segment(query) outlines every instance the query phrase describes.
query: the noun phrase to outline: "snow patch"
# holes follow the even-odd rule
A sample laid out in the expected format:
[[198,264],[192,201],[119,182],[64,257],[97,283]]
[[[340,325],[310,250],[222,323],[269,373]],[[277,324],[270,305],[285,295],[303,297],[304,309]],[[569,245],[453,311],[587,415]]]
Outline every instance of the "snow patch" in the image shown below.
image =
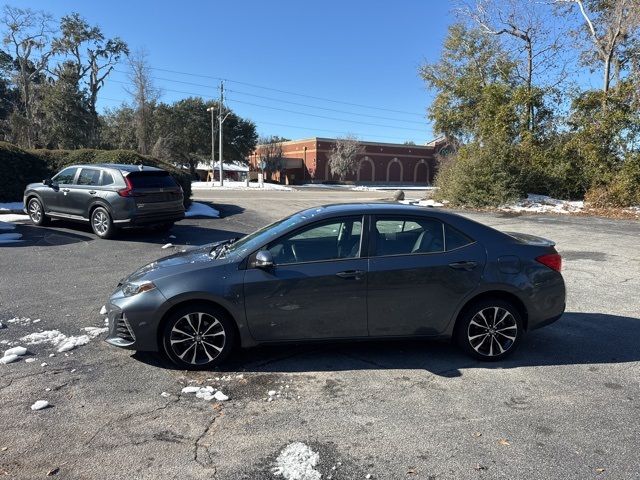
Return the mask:
[[514,204],[506,205],[500,208],[504,211],[522,212],[543,213],[554,213],[567,214],[581,212],[584,208],[584,201],[569,201],[556,199],[545,195],[528,194],[527,198],[519,201]]
[[400,200],[399,203],[407,205],[421,206],[426,207],[441,207],[445,205],[432,199],[422,200],[408,199],[406,200]]
[[50,406],[49,402],[45,400],[38,400],[31,406],[31,410],[35,411],[40,410],[46,408]]
[[163,249],[167,249],[175,246],[171,243],[168,243],[164,245],[160,248]]
[[21,356],[25,355],[27,353],[27,349],[26,348],[21,346],[17,346],[9,349],[4,352],[4,356],[14,355]]
[[275,461],[275,465],[271,471],[276,476],[281,476],[286,480],[320,480],[322,475],[315,468],[319,461],[319,454],[315,452],[308,446],[301,442],[294,442],[285,447]]
[[6,222],[13,222],[26,221],[30,220],[30,216],[23,214],[14,214],[8,213],[10,214],[2,214],[2,220]]
[[0,231],[6,231],[13,230],[17,227],[14,224],[2,221],[0,221]]
[[105,305],[103,305],[100,310],[100,315],[105,315],[107,314],[107,310]]
[[19,356],[14,354],[9,354],[11,355],[2,356],[4,357],[0,358],[0,364],[8,364],[18,360]]
[[21,340],[29,345],[34,345],[46,343],[58,348],[56,350],[60,353],[69,351],[79,346],[85,345],[95,338],[99,335],[108,331],[108,327],[83,327],[87,333],[79,336],[68,336],[62,333],[58,330],[50,330],[32,333],[21,338]]
[[0,244],[4,244],[17,243],[23,242],[22,238],[22,234],[16,233],[0,233]]
[[225,401],[230,398],[220,391],[215,391],[214,387],[208,386],[203,387],[193,386],[187,386],[182,389],[182,393],[188,394],[195,393],[196,398],[202,399],[208,401],[214,399],[218,401]]
[[23,210],[24,206],[22,202],[1,202],[0,205],[0,214],[13,213],[19,213],[25,211]]
[[223,186],[221,187],[218,182],[206,182],[200,181],[191,183],[192,190],[272,190],[291,191],[292,188],[283,185],[264,182],[263,184],[263,188],[261,188],[258,182],[249,182],[248,188],[246,182],[240,181],[233,181],[225,180]]
[[[27,325],[33,322],[32,321],[31,318],[25,317],[15,317],[5,321],[10,324]],[[38,321],[41,319],[35,319]],[[38,323],[35,321],[34,319],[34,323]]]
[[191,206],[185,213],[185,217],[200,217],[219,218],[220,214],[219,211],[205,204],[197,202],[192,202]]

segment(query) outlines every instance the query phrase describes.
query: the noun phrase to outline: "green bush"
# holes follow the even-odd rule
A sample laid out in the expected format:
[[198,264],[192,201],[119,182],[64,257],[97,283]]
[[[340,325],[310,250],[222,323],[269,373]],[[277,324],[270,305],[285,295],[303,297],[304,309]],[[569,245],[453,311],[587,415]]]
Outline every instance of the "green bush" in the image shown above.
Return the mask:
[[521,197],[526,193],[522,187],[518,172],[507,160],[508,152],[502,157],[494,155],[490,152],[497,149],[486,148],[477,144],[469,144],[460,148],[455,155],[441,160],[435,180],[435,184],[439,189],[436,194],[436,198],[447,200],[453,205],[477,207],[498,206]]
[[0,201],[22,201],[24,189],[28,183],[39,182],[51,175],[45,163],[38,157],[9,143],[0,142]]
[[160,168],[169,172],[181,186],[184,192],[184,201],[186,209],[191,203],[191,177],[189,172],[179,169],[170,164],[149,156],[145,156],[130,150],[99,150],[89,149],[67,150],[53,150],[40,149],[30,151],[45,161],[52,175],[66,166],[76,164],[96,164],[103,163],[128,164],[139,165],[143,164]]
[[169,172],[181,186],[184,192],[184,202],[187,209],[191,203],[191,177],[189,172],[179,169],[172,165],[149,156],[145,156],[129,150],[96,150],[90,149],[68,150],[53,150],[39,149],[26,151],[6,142],[0,142],[0,201],[21,201],[25,187],[28,183],[39,182],[45,178],[49,178],[66,166],[76,164],[89,164],[108,163],[129,164],[138,165],[143,164],[160,168]]
[[585,199],[592,207],[621,207],[636,206],[640,205],[640,153],[635,153],[628,156],[621,166],[614,175],[611,181],[607,183],[594,186],[588,190]]

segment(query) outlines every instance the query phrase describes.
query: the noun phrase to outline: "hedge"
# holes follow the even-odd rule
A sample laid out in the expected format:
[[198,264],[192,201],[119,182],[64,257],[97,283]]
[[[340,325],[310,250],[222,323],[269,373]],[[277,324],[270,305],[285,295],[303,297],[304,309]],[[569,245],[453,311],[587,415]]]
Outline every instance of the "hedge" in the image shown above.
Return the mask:
[[0,201],[19,201],[22,197],[26,184],[33,182],[38,182],[45,178],[52,176],[66,166],[76,164],[92,164],[105,163],[132,164],[136,165],[143,164],[160,168],[169,172],[181,186],[184,192],[184,203],[187,208],[191,203],[191,175],[184,171],[170,164],[149,156],[145,156],[129,150],[98,150],[90,149],[68,150],[53,150],[39,149],[26,151],[7,143],[0,142]]

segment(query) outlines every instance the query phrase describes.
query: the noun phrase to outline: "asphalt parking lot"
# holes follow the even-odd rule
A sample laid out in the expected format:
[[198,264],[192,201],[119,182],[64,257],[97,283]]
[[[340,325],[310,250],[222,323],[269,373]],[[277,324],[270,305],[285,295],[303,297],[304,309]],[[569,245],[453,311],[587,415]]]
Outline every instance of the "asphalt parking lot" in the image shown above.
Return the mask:
[[[240,352],[223,370],[195,373],[176,370],[156,356],[115,349],[97,338],[64,354],[47,344],[28,346],[31,361],[0,365],[0,474],[12,478],[44,478],[49,473],[65,479],[122,478],[271,479],[274,460],[286,445],[300,440],[318,452],[322,479],[457,479],[502,478],[625,479],[640,478],[640,223],[583,217],[464,213],[499,229],[530,233],[554,239],[563,258],[568,292],[567,314],[555,325],[530,333],[515,354],[503,363],[476,363],[445,343],[416,341],[316,345],[261,348]],[[223,213],[221,219],[191,219],[180,222],[170,233],[128,232],[115,241],[97,240],[87,228],[61,222],[44,229],[26,225],[17,227],[27,241],[0,250],[0,319],[7,327],[0,330],[0,340],[18,345],[20,337],[43,330],[57,330],[68,336],[82,335],[85,327],[103,327],[104,317],[98,313],[119,279],[144,264],[172,252],[163,244],[197,245],[245,233],[301,208],[332,202],[372,200],[386,196],[381,192],[309,191],[196,192],[197,200],[210,202]],[[211,385],[231,398],[220,404],[180,393],[186,385]],[[52,407],[33,412],[29,406],[38,400],[48,400]],[[278,392],[267,402],[269,391]]]

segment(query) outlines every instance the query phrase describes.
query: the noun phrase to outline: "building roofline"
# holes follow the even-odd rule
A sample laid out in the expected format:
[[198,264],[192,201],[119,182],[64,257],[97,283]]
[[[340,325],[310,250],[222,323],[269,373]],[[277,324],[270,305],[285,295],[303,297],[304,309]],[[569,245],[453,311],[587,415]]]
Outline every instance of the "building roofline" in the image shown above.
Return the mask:
[[[421,148],[434,149],[436,146],[427,144],[423,145],[415,144],[392,143],[384,142],[362,141],[358,140],[360,144],[364,145],[377,146],[399,147],[414,148]],[[337,138],[321,137],[311,137],[307,138],[281,142],[282,145],[294,145],[300,143],[304,143],[312,141],[321,142],[335,142]],[[257,144],[256,149],[258,148],[268,144]],[[436,143],[439,138],[427,143]]]

